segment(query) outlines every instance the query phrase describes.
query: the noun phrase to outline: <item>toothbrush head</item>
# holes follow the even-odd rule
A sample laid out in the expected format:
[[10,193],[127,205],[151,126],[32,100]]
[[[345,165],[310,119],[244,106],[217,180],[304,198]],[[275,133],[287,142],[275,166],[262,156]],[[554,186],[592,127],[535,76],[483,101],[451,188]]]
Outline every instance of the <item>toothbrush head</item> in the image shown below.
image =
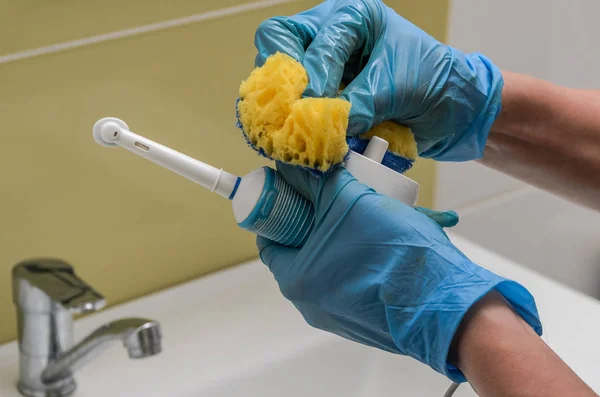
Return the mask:
[[129,130],[128,125],[123,121],[117,118],[111,117],[107,117],[99,120],[94,124],[93,131],[93,136],[96,142],[103,146],[108,147],[117,147],[118,145],[114,142],[119,135],[121,129]]

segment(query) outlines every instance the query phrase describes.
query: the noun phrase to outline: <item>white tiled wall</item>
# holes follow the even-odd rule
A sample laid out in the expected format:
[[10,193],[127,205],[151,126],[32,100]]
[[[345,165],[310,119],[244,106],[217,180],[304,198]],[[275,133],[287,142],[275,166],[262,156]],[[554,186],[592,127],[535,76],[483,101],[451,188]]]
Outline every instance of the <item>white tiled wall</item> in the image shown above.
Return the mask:
[[527,186],[523,182],[482,165],[472,162],[464,162],[462,163],[438,163],[437,168],[436,203],[437,207],[445,209],[454,209],[479,203],[484,200],[504,193],[512,192]]
[[[470,163],[439,163],[436,202],[438,208],[457,208],[462,216],[456,232],[595,297],[600,297],[600,214],[584,209],[474,162]],[[600,12],[600,3],[596,0],[507,0],[501,1],[453,0],[451,9],[449,43],[465,52],[478,51],[489,57],[502,69],[528,74],[572,87],[587,88],[600,88],[600,54],[597,50],[597,42],[600,32],[597,16]]]

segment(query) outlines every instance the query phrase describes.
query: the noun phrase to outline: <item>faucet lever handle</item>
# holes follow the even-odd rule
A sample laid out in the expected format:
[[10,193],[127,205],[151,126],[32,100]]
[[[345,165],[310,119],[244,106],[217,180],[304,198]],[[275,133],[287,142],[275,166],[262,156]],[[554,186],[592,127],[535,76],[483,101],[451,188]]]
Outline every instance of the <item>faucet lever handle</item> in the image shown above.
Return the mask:
[[40,290],[52,300],[71,312],[80,313],[95,311],[101,309],[106,303],[104,297],[76,275],[72,266],[62,260],[45,258],[43,259],[34,259],[21,262],[14,266],[13,270],[14,296],[15,302],[20,302],[20,280],[25,280],[34,287]]

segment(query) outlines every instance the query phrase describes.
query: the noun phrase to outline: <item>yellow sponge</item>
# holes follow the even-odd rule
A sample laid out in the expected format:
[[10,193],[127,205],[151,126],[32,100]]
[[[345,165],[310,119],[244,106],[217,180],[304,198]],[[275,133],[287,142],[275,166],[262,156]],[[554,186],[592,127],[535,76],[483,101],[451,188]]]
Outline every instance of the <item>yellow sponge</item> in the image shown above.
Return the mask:
[[349,149],[345,139],[349,112],[351,106],[349,102],[335,98],[302,98],[302,94],[308,83],[306,71],[300,63],[285,54],[277,53],[267,59],[263,66],[254,70],[246,81],[242,83],[239,91],[238,116],[245,135],[250,144],[270,158],[288,163],[326,172],[331,166],[342,162]]
[[[314,170],[324,172],[343,161],[349,150],[346,135],[351,104],[341,98],[302,98],[302,94],[308,84],[308,76],[302,64],[289,56],[281,53],[276,53],[268,58],[263,66],[255,69],[247,79],[240,86],[237,108],[239,124],[248,142],[260,153],[272,159]],[[374,134],[390,142],[390,151],[407,159],[405,163],[409,168],[416,157],[416,144],[410,130],[391,121],[379,124],[366,133],[352,140],[353,148],[363,146]]]
[[360,135],[360,138],[369,139],[373,136],[377,136],[389,142],[388,150],[407,159],[415,160],[418,155],[416,143],[414,136],[410,128],[400,125],[392,121],[385,121],[372,127],[367,133]]

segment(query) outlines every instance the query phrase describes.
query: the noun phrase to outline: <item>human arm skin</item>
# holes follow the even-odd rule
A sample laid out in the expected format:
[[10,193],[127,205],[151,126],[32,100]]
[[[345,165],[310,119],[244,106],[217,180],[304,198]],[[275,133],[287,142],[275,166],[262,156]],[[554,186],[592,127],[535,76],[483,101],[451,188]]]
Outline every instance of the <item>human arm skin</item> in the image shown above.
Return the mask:
[[453,341],[450,359],[464,374],[477,393],[483,397],[597,397],[597,394],[586,385],[545,343],[520,316],[515,313],[498,292],[492,292],[475,304],[467,313]]
[[600,211],[600,91],[573,89],[563,87],[541,80],[526,76],[503,71],[504,85],[502,96],[502,110],[492,127],[481,162],[490,167],[583,205]]

